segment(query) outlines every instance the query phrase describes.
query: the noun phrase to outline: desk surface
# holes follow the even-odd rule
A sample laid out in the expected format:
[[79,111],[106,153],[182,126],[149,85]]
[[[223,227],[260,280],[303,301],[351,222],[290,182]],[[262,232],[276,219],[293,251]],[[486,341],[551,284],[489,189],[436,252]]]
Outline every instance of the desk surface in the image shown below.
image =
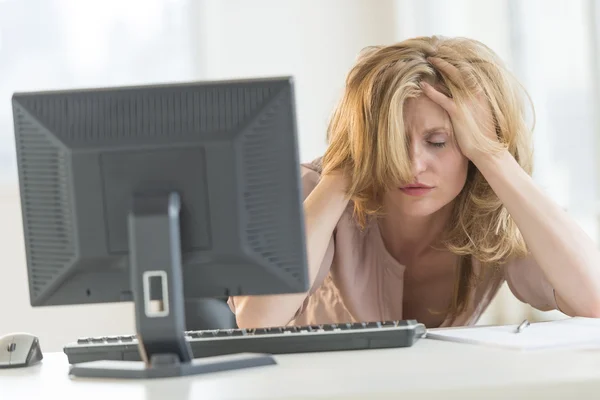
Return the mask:
[[415,399],[442,399],[555,398],[600,398],[600,350],[551,350],[531,352],[508,350],[425,339],[421,339],[411,348],[383,350],[284,355],[277,356],[278,365],[192,377],[142,381],[69,379],[67,358],[61,353],[46,353],[43,363],[33,367],[0,371],[0,399],[43,399],[49,396],[65,400],[125,399],[129,400],[190,399],[268,399],[353,398],[372,399],[383,398],[396,399],[418,394]]

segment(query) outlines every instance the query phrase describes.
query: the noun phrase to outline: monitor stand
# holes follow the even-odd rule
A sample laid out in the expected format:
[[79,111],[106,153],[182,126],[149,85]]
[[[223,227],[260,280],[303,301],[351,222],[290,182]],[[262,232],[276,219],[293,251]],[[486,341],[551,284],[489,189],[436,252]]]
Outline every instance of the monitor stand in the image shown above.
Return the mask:
[[179,221],[181,205],[179,196],[176,192],[162,195],[142,196],[135,197],[132,212],[128,219],[130,254],[131,284],[134,298],[138,345],[142,361],[95,361],[71,365],[70,375],[77,377],[138,379],[161,378],[193,375],[277,364],[272,356],[264,354],[243,354],[218,357],[194,358],[189,345],[185,339],[185,307],[182,276],[180,229]]

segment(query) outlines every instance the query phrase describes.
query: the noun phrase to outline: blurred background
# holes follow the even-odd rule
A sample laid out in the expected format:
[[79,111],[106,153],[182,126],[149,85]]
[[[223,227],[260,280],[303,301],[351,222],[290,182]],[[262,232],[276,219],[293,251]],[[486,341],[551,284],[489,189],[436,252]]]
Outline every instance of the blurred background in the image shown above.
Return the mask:
[[[31,309],[29,302],[16,171],[11,96],[16,91],[95,87],[212,79],[290,75],[295,76],[301,159],[305,162],[321,155],[325,148],[325,129],[331,112],[342,91],[345,76],[361,48],[369,45],[386,44],[421,35],[466,36],[480,40],[500,54],[528,90],[536,108],[536,181],[569,212],[597,243],[599,236],[599,221],[600,123],[598,119],[600,59],[600,0],[583,0],[237,0],[0,0],[0,250],[2,254],[0,261],[0,332],[29,331],[41,337],[45,351],[58,351],[67,342],[83,336],[134,333],[133,308],[131,304]],[[519,323],[524,317],[540,320],[563,318],[560,312],[540,313],[517,301],[504,286],[479,324]]]

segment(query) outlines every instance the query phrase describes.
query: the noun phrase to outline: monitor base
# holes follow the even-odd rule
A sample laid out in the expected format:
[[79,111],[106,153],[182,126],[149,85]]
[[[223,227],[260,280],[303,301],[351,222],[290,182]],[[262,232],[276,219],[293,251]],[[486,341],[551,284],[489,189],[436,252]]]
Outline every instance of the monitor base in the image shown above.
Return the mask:
[[150,379],[179,377],[196,375],[273,365],[277,365],[272,355],[244,353],[232,355],[194,359],[189,362],[180,363],[177,356],[161,356],[153,358],[151,365],[136,361],[96,361],[72,365],[69,372],[71,376],[79,378],[128,379]]

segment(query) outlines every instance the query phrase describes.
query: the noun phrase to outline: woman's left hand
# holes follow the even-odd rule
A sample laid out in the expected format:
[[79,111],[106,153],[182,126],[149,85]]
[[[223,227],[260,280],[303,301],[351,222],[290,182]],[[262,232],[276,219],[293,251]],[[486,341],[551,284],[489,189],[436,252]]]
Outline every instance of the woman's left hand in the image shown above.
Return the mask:
[[[450,116],[455,136],[462,153],[473,162],[482,154],[481,149],[485,146],[484,141],[489,140],[498,141],[495,130],[492,112],[485,94],[481,88],[470,88],[473,98],[467,99],[464,107],[459,107],[455,101],[437,90],[429,84],[423,81],[421,87],[424,93],[433,101],[443,108]],[[450,80],[458,87],[465,87],[465,81],[460,72],[455,66],[440,58],[432,57],[428,59],[446,78]]]

